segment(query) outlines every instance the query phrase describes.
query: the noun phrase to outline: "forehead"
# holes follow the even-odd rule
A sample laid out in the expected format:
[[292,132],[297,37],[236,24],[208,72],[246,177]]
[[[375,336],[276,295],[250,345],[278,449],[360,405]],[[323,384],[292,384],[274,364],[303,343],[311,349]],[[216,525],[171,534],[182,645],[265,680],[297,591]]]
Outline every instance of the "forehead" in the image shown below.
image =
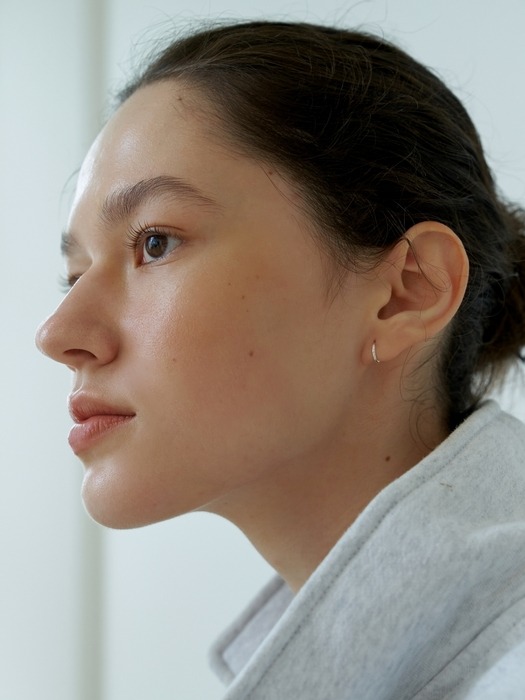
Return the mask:
[[195,98],[186,89],[171,82],[151,85],[139,90],[120,106],[100,133],[87,154],[79,174],[75,203],[88,192],[96,196],[108,193],[115,188],[126,187],[142,180],[170,173],[175,167],[181,177],[188,177],[200,169],[201,160],[212,150],[218,154],[221,150],[219,143],[214,143],[199,122]]
[[140,88],[113,115],[95,141],[82,166],[68,228],[69,233],[81,228],[77,220],[81,219],[83,228],[113,220],[106,212],[116,212],[122,217],[145,191],[148,196],[175,195],[180,201],[239,215],[245,215],[265,204],[281,211],[288,208],[296,217],[302,207],[300,197],[276,170],[241,154],[216,133],[221,133],[211,107],[207,109],[205,100],[196,96],[185,86],[170,80]]

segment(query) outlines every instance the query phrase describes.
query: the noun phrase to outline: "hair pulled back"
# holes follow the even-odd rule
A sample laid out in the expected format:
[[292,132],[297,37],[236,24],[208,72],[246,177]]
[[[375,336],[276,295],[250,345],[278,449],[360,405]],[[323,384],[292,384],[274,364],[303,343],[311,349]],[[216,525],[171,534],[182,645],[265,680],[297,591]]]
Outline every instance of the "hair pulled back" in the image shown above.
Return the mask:
[[381,252],[397,243],[411,225],[430,219],[450,226],[463,241],[470,263],[470,275],[465,298],[449,328],[440,356],[438,385],[450,428],[463,419],[475,406],[495,378],[500,378],[525,344],[525,218],[522,211],[500,200],[476,130],[462,105],[440,79],[401,50],[381,38],[359,32],[305,24],[260,21],[208,28],[170,43],[120,95],[121,102],[142,86],[164,80],[182,80],[199,91],[215,109],[222,129],[246,154],[278,166],[297,187],[322,239],[338,262],[346,266],[375,260]]

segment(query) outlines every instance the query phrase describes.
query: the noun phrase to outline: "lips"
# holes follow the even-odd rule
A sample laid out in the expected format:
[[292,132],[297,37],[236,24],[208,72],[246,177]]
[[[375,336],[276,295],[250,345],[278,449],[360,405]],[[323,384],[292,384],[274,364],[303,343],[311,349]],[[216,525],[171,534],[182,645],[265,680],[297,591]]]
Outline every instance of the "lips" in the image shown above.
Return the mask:
[[75,424],[71,429],[68,437],[68,441],[74,453],[78,455],[88,450],[105,437],[131,422],[136,414],[125,407],[112,405],[84,392],[78,392],[70,396],[68,404],[70,414]]

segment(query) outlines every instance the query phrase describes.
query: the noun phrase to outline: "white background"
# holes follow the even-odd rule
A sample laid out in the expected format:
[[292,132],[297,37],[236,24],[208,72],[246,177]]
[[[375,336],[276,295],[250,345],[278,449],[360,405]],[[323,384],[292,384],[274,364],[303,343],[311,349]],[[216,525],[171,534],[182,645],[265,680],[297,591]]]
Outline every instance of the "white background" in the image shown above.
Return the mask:
[[[425,63],[434,67],[465,102],[478,125],[502,190],[510,197],[525,203],[525,1],[516,0],[373,0],[346,4],[335,0],[245,0],[169,0],[0,0],[0,339],[0,700],[213,700],[221,697],[221,688],[207,668],[206,649],[218,632],[270,575],[270,570],[232,526],[212,516],[194,515],[134,532],[105,532],[86,517],[79,499],[81,467],[70,453],[65,440],[69,425],[65,404],[69,383],[66,370],[39,356],[32,345],[35,327],[60,299],[56,281],[61,270],[57,246],[71,194],[71,178],[104,116],[104,94],[121,86],[132,66],[157,35],[211,17],[231,18],[268,17],[343,24],[385,33]],[[525,415],[523,390],[515,392],[514,411]]]

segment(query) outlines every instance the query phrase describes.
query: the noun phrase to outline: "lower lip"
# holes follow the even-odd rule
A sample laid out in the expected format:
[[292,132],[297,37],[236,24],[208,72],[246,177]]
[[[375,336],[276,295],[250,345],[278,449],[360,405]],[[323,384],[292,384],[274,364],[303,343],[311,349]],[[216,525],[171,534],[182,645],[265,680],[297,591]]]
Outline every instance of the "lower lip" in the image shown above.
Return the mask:
[[74,453],[78,455],[91,447],[98,441],[109,433],[130,422],[135,417],[131,415],[97,415],[89,418],[81,423],[74,425],[71,429],[68,437],[68,441]]

